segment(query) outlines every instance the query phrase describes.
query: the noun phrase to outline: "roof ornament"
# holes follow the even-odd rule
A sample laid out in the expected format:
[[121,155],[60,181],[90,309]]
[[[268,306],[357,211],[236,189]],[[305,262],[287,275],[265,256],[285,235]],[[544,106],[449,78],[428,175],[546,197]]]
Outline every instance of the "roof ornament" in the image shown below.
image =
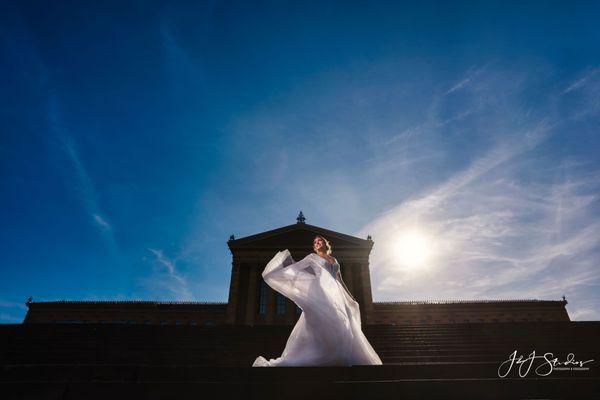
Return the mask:
[[564,294],[562,297],[563,301],[567,302],[566,301],[566,298]]
[[31,304],[33,301],[33,299],[30,295],[27,300],[26,304]]
[[234,241],[235,240],[235,236],[233,235],[234,234],[230,235],[229,241]]
[[371,235],[367,235],[367,240],[369,241],[373,241]]
[[297,223],[302,224],[306,223],[305,222],[305,218],[302,211],[300,211],[298,216],[297,219]]

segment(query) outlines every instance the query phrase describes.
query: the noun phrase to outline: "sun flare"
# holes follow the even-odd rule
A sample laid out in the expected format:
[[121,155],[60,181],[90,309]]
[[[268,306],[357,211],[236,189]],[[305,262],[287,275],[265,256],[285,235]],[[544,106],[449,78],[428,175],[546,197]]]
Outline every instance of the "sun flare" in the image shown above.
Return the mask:
[[432,244],[430,239],[424,234],[418,231],[408,231],[400,234],[394,242],[393,247],[396,259],[400,265],[406,268],[415,268],[424,266],[430,259],[432,254]]

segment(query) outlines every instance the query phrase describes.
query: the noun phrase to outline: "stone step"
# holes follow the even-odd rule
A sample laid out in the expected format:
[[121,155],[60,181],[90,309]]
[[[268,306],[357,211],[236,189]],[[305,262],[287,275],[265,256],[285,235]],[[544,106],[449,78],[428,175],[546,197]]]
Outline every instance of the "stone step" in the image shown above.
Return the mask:
[[[127,381],[144,382],[167,381],[246,382],[270,382],[286,378],[302,381],[348,380],[353,381],[367,380],[371,381],[378,380],[440,378],[451,379],[478,378],[483,379],[500,378],[499,373],[506,374],[507,368],[499,369],[502,362],[465,362],[448,361],[444,362],[404,362],[379,366],[325,367],[281,367],[277,368],[225,367],[194,365],[86,364],[5,364],[0,367],[0,382],[33,381]],[[590,366],[588,370],[553,370],[539,360],[527,373],[526,365],[522,370],[521,377],[515,365],[505,377],[512,378],[524,377],[529,378],[600,378],[600,368]]]
[[393,366],[378,366],[341,368],[337,367],[237,368],[220,368],[168,366],[159,367],[137,366],[49,366],[44,370],[22,366],[4,366],[0,375],[0,389],[4,399],[129,399],[133,398],[156,399],[196,399],[209,397],[255,399],[308,399],[313,398],[348,399],[526,399],[592,398],[600,392],[600,381],[599,377],[573,376],[553,374],[546,377],[532,376],[499,378],[493,365],[428,365],[408,364]]
[[[220,365],[248,365],[258,354],[275,358],[281,354],[289,334],[289,327],[273,326],[249,327],[209,327],[58,324],[33,324],[29,325],[0,325],[0,363],[73,362],[106,363],[201,363]],[[409,340],[401,336],[373,334],[372,329],[381,332],[416,331],[416,327],[408,329],[391,326],[365,326],[365,332],[369,340],[384,362],[419,361],[483,361],[500,359],[516,349],[520,354],[527,355],[534,349],[539,354],[550,352],[559,355],[571,352],[587,359],[596,357],[598,353],[597,339],[600,335],[600,323],[567,323],[513,324],[481,324],[469,331],[463,326],[449,328],[445,326],[445,330],[464,330],[464,337],[438,331],[436,336],[428,335]],[[538,332],[542,327],[564,334],[550,336]],[[422,330],[431,331],[437,328],[426,327]]]

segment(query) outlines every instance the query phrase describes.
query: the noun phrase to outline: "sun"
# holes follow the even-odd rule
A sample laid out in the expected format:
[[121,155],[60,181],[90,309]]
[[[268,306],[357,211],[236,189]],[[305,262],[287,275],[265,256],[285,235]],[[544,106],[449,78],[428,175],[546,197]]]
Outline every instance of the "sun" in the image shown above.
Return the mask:
[[400,265],[405,268],[416,268],[424,266],[430,260],[432,253],[432,242],[424,233],[414,230],[400,233],[393,243],[393,249],[395,258]]

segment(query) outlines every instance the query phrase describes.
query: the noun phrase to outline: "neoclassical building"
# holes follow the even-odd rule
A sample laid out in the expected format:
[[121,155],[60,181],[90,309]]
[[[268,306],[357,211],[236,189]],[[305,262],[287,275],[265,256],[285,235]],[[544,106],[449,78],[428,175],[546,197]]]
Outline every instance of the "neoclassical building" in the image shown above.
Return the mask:
[[312,241],[315,235],[322,235],[333,244],[335,255],[340,264],[343,278],[352,294],[360,305],[363,324],[409,325],[533,321],[569,321],[565,298],[555,301],[541,300],[429,301],[374,302],[372,298],[369,257],[374,243],[370,236],[365,239],[307,224],[301,211],[295,224],[237,239],[231,236],[228,245],[232,255],[230,284],[228,302],[83,301],[27,302],[28,310],[24,323],[105,323],[183,325],[293,325],[302,312],[295,304],[266,285],[261,274],[269,260],[280,250],[289,249],[294,259],[299,260],[312,251]]

